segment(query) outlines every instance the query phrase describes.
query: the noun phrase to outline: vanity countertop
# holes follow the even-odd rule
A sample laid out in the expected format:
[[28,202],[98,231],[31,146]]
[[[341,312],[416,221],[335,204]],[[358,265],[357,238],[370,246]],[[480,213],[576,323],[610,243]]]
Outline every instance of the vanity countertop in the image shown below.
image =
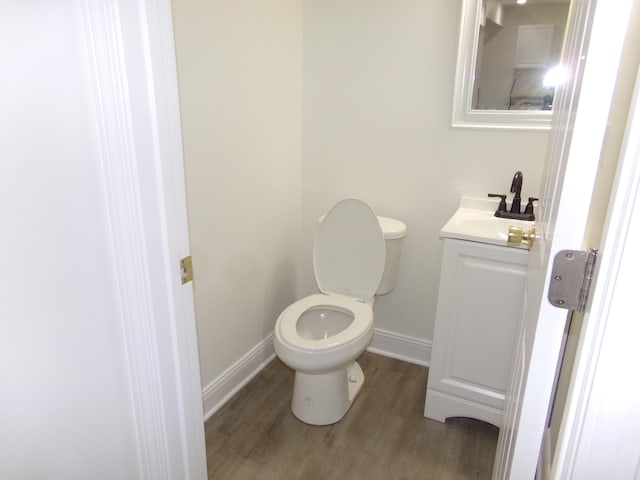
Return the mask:
[[497,201],[493,199],[466,197],[461,197],[459,208],[441,230],[441,237],[458,239],[514,248],[528,248],[527,244],[508,244],[508,235],[509,227],[519,227],[530,231],[535,225],[534,221],[515,220],[495,217],[494,213],[497,207]]

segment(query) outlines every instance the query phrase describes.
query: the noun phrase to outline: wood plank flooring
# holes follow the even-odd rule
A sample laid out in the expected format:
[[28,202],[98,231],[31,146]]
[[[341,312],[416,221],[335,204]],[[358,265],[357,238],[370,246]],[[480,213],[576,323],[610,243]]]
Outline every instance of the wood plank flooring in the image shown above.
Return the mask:
[[430,479],[438,480],[489,479],[491,474],[499,429],[482,422],[463,418],[450,419],[444,424],[422,417],[428,369],[366,352],[359,360],[365,374],[365,385],[344,418],[334,425],[320,427],[306,425],[295,418],[290,409],[294,372],[276,359],[271,363],[205,424],[209,480],[289,480],[297,479],[314,480],[337,479],[397,480]]

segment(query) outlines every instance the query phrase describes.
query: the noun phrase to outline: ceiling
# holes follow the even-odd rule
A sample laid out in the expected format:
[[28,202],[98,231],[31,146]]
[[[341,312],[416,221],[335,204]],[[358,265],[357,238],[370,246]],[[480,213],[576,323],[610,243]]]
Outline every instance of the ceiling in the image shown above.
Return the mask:
[[[549,4],[569,4],[571,0],[528,0],[526,5]],[[498,0],[499,2],[506,6],[516,5],[516,0]]]

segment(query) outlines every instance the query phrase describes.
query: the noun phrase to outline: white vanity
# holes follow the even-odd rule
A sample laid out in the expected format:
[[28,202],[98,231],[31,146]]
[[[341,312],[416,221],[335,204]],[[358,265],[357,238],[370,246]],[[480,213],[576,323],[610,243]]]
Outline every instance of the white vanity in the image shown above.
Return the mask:
[[425,416],[442,422],[451,417],[463,416],[482,420],[500,427],[506,390],[508,385],[517,330],[522,314],[526,272],[529,253],[527,245],[512,245],[507,243],[509,227],[514,226],[530,231],[534,223],[493,217],[496,205],[494,201],[462,197],[458,210],[441,231],[444,242],[444,248],[432,352],[425,405]]

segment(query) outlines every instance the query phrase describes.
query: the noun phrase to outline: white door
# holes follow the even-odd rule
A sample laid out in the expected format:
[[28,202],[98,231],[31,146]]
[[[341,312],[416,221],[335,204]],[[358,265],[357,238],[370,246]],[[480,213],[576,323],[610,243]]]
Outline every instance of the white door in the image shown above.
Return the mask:
[[511,382],[507,393],[504,422],[500,434],[493,478],[521,480],[534,479],[543,434],[546,422],[567,315],[567,311],[552,306],[547,299],[550,267],[557,252],[564,249],[584,249],[582,243],[602,145],[606,129],[609,109],[628,18],[631,0],[604,1],[574,0],[571,5],[562,63],[568,68],[569,77],[564,86],[559,88],[556,96],[550,148],[547,156],[537,222],[540,237],[531,252],[525,296],[525,310],[519,336]]
[[640,351],[637,347],[637,340],[640,336],[640,323],[632,313],[637,309],[637,267],[640,263],[640,252],[637,247],[640,242],[640,68],[637,73],[634,97],[631,101],[624,139],[602,239],[602,255],[597,264],[597,277],[592,294],[592,302],[586,314],[575,358],[570,390],[563,413],[561,428],[549,478],[558,480],[573,479],[640,479],[640,395],[640,385],[637,381],[637,367],[640,363]]

